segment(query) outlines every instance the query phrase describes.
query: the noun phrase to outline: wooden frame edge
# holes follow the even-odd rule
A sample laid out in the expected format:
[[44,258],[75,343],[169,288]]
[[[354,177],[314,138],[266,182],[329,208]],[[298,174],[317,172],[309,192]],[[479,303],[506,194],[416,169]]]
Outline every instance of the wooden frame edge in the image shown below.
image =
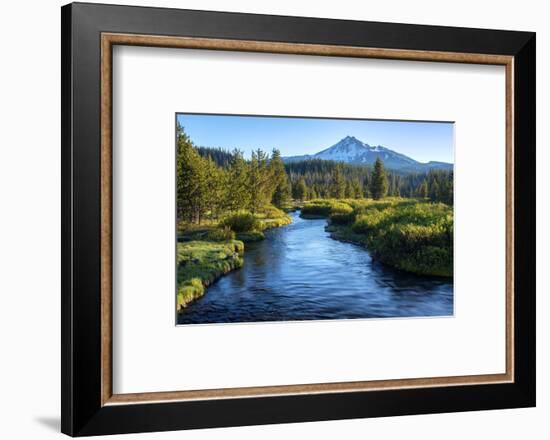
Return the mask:
[[[348,392],[486,384],[493,383],[514,383],[514,373],[514,56],[503,55],[376,48],[363,47],[221,39],[129,34],[103,32],[101,36],[101,259],[101,406],[151,402],[196,400]],[[400,60],[504,65],[506,74],[506,154],[506,257],[506,327],[505,331],[506,347],[506,373],[495,374],[367,381],[232,388],[141,393],[113,394],[112,377],[112,172],[112,45],[124,45],[286,54],[368,58]]]
[[112,397],[112,303],[112,206],[113,202],[112,195],[112,46],[108,39],[101,38],[101,196],[101,284],[101,407]]

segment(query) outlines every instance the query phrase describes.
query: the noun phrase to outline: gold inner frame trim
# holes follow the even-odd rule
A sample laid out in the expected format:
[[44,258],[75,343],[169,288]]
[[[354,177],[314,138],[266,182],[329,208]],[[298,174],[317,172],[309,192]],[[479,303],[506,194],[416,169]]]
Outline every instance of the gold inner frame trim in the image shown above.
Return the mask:
[[[382,390],[514,382],[514,290],[513,284],[514,254],[514,210],[514,142],[513,111],[514,89],[514,60],[512,56],[484,54],[375,48],[361,47],[220,39],[108,33],[101,33],[101,244],[101,405],[132,404],[148,402],[175,401],[304,394],[369,391]],[[284,54],[366,58],[499,65],[505,66],[506,82],[506,233],[506,307],[505,330],[506,348],[505,373],[477,375],[326,383],[176,391],[118,394],[113,394],[112,355],[112,188],[112,49],[113,45],[122,45]]]

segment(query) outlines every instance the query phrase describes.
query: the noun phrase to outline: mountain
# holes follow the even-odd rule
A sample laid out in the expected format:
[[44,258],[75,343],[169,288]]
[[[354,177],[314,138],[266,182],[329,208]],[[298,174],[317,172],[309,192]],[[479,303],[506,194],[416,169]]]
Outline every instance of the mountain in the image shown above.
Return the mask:
[[378,157],[383,161],[385,168],[407,172],[418,172],[427,171],[430,169],[443,169],[452,170],[453,164],[443,162],[431,161],[427,163],[422,163],[402,154],[382,146],[372,146],[359,140],[352,136],[346,136],[334,145],[326,149],[312,155],[307,155],[284,157],[283,160],[287,163],[316,159],[336,161],[357,165],[372,165]]

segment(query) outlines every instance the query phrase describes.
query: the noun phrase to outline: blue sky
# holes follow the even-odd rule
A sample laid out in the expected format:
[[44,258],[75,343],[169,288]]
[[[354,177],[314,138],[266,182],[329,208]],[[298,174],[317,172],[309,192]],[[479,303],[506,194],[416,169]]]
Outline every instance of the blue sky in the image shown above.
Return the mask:
[[248,158],[252,149],[261,148],[267,152],[277,147],[283,156],[290,156],[316,153],[333,145],[349,134],[372,146],[381,145],[408,156],[420,162],[439,161],[454,163],[454,146],[453,123],[389,121],[275,117],[244,116],[193,114],[178,114],[178,120],[192,140],[197,146],[218,147],[230,150],[237,148],[243,151]]

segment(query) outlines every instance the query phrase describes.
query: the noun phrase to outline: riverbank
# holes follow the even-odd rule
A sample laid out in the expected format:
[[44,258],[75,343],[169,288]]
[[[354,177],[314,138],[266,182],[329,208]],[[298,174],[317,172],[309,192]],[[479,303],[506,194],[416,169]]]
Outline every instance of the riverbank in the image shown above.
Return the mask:
[[270,207],[263,212],[254,215],[249,213],[238,213],[227,217],[217,222],[211,222],[205,225],[181,225],[178,229],[177,258],[177,311],[180,312],[197,299],[205,294],[207,287],[226,274],[243,266],[243,259],[246,242],[262,241],[265,237],[265,230],[290,224],[292,220],[289,215],[275,208]]
[[312,215],[323,215],[330,221],[327,230],[333,239],[354,243],[367,247],[373,257],[383,263],[401,270],[420,275],[447,277],[453,277],[453,212],[451,207],[440,203],[431,203],[422,199],[389,198],[380,201],[368,200],[326,200],[314,201],[303,207],[304,217]]
[[291,214],[292,223],[284,227],[271,229],[266,235],[265,240],[245,246],[244,263],[242,268],[228,272],[207,288],[205,295],[177,315],[177,324],[235,323],[367,318],[438,316],[453,315],[453,284],[451,279],[415,275],[373,262],[371,255],[365,248],[339,240],[332,239],[325,230],[327,219],[313,220],[302,219],[296,211]]
[[232,270],[243,267],[244,242],[236,240],[232,240],[224,242],[195,241],[177,244],[177,273],[178,283],[177,306],[178,312],[196,299],[204,295],[206,288],[220,277]]

